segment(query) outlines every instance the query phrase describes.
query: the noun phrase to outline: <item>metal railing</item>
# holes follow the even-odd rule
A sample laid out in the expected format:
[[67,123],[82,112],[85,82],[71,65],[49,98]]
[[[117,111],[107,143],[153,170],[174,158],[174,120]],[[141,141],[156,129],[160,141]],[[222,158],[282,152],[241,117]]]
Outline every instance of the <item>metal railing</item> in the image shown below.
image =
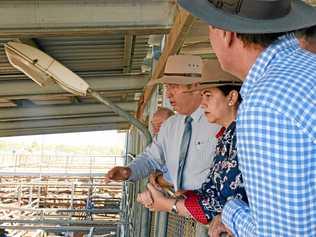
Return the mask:
[[0,153],[0,175],[11,175],[36,174],[40,175],[61,176],[69,174],[70,175],[93,176],[103,176],[111,167],[123,164],[124,158],[123,156],[107,156],[85,155],[65,155],[43,154],[20,154]]

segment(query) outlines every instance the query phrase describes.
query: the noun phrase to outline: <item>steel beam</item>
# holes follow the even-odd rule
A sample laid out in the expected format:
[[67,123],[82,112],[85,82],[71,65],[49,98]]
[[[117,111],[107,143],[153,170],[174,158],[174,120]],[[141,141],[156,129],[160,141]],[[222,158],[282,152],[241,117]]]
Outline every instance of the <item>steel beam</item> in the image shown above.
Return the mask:
[[125,130],[129,128],[131,124],[125,123],[111,123],[107,124],[89,125],[88,124],[84,125],[64,126],[60,126],[49,128],[39,128],[33,129],[35,128],[27,129],[20,129],[4,130],[0,131],[0,137],[17,136],[30,135],[51,134],[63,133],[84,132],[93,131],[114,130]]
[[127,120],[119,116],[97,116],[99,117],[77,118],[54,119],[48,119],[40,120],[36,119],[34,120],[20,121],[0,122],[0,132],[3,130],[11,130],[26,129],[30,129],[58,127],[65,126],[70,126],[77,125],[75,126],[94,125],[102,125],[110,123],[118,123],[127,122]]
[[12,1],[0,1],[0,37],[29,37],[44,36],[67,35],[100,34],[110,34],[120,32],[131,32],[138,34],[144,34],[165,33],[169,28],[172,23],[174,4],[168,0],[142,0],[138,1],[126,0],[117,1],[111,0],[106,1],[90,0],[77,0],[59,1],[49,0],[43,1],[31,0],[29,1],[16,0]]
[[131,71],[132,60],[134,52],[134,49],[136,38],[134,35],[127,34],[126,36],[125,34],[124,45],[124,56],[123,60],[124,68],[123,72],[126,73],[130,73]]
[[[148,80],[146,75],[141,74],[139,75],[130,75],[126,76],[122,75],[118,76],[96,77],[91,77],[83,78],[91,87],[93,89],[99,91],[131,90],[132,89],[142,89],[146,84]],[[20,80],[0,81],[0,86],[1,88],[0,93],[0,97],[4,98],[16,95],[22,96],[35,95],[63,94],[66,92],[57,84],[49,85],[45,87],[41,87],[35,83],[30,79],[26,79],[24,80]]]
[[[0,109],[0,122],[15,121],[31,119],[36,119],[34,118],[42,119],[61,118],[74,117],[99,116],[103,116],[109,113],[113,113],[111,109],[107,108],[102,104],[81,104],[77,105],[67,105],[45,106],[39,106],[28,108],[12,108]],[[134,111],[136,106],[136,102],[129,102],[127,103],[118,103],[117,105],[126,111]]]

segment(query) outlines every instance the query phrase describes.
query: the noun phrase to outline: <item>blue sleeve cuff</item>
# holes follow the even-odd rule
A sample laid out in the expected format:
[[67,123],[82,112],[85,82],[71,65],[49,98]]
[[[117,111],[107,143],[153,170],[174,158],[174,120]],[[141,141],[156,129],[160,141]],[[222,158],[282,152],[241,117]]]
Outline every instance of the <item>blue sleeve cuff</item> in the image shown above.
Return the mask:
[[141,179],[142,178],[139,173],[137,168],[137,164],[136,166],[133,162],[131,163],[127,166],[127,167],[131,169],[131,174],[128,180],[127,181],[135,182]]
[[248,237],[255,236],[256,226],[254,221],[252,218],[249,207],[246,203],[238,199],[234,199],[229,201],[225,204],[222,214],[222,220],[225,225],[231,230],[234,235],[234,236],[239,237],[247,236]]
[[161,166],[157,161],[144,156],[142,157],[138,157],[132,162],[127,166],[131,169],[132,172],[128,180],[129,181],[135,182],[141,179],[148,177],[150,173],[155,172],[153,171],[160,170],[161,168]]

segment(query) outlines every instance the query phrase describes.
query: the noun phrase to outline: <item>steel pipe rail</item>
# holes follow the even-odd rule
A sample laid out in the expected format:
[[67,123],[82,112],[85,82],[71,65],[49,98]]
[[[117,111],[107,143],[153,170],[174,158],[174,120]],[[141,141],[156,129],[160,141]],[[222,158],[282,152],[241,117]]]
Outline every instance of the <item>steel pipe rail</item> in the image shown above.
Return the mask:
[[[19,226],[7,225],[3,225],[0,227],[4,229],[23,230],[37,230],[39,229],[44,230],[48,232],[60,232],[69,231],[80,232],[89,233],[91,227],[73,226],[61,226],[57,227],[49,226]],[[116,232],[116,227],[96,227],[95,229],[95,233],[103,233],[103,234],[112,232]]]
[[117,221],[99,220],[73,220],[58,218],[60,219],[48,219],[44,218],[44,219],[39,218],[29,217],[33,219],[0,219],[0,223],[5,224],[3,223],[18,224],[36,224],[57,225],[80,225],[97,226],[110,227],[115,225],[122,224],[122,223]]
[[106,98],[102,96],[97,92],[92,90],[93,89],[88,89],[88,93],[105,105],[109,107],[116,113],[122,117],[124,118],[138,129],[144,136],[146,140],[146,144],[148,145],[152,142],[152,138],[150,133],[147,127],[136,118],[125,111],[117,105]]

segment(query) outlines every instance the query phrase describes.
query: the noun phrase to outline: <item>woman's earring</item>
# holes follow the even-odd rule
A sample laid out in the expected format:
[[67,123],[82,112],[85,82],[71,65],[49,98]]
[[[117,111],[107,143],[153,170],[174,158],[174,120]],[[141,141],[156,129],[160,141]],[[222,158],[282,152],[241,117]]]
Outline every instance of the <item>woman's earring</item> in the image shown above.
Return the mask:
[[228,105],[231,106],[232,106],[232,102],[229,102]]

